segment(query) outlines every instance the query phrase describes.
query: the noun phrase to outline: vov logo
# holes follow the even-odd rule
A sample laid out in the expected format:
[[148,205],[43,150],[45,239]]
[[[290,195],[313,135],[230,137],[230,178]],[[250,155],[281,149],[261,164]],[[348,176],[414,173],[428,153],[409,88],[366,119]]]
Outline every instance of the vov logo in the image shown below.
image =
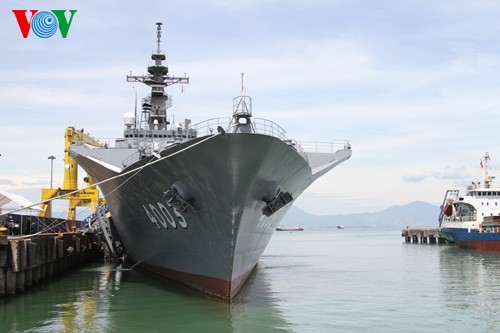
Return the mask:
[[26,14],[27,10],[12,10],[15,16],[22,34],[23,38],[27,38],[31,28],[35,35],[41,38],[47,38],[52,37],[59,28],[59,30],[63,38],[66,38],[74,16],[77,10],[69,10],[69,20],[65,17],[66,10],[56,10],[46,11],[30,10],[31,14],[29,21]]

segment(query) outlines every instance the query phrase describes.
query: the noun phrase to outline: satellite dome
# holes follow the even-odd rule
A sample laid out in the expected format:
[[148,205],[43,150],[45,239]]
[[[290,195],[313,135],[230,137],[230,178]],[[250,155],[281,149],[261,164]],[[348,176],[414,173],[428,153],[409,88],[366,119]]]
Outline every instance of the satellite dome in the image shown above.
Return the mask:
[[124,118],[123,116],[125,126],[127,126],[127,128],[131,128],[131,126],[133,126],[135,122],[135,117],[133,113],[129,112],[128,112],[124,114]]

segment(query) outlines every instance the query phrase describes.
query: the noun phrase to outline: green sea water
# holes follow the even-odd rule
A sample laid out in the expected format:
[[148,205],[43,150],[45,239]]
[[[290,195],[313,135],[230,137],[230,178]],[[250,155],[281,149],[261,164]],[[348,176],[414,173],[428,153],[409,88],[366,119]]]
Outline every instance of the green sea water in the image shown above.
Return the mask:
[[405,244],[398,229],[347,229],[342,230],[332,229],[309,229],[299,232],[277,232],[273,237],[256,270],[235,302],[230,305],[207,298],[175,284],[165,284],[120,265],[99,263],[89,265],[46,283],[41,283],[29,291],[15,297],[0,299],[0,332],[344,332],[500,332],[500,253],[486,253],[461,249],[455,246],[423,244]]

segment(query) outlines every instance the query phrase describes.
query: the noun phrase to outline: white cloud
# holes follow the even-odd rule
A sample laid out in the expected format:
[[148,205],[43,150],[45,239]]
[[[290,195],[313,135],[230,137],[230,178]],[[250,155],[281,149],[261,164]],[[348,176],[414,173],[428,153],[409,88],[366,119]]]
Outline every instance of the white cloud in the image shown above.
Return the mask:
[[[24,188],[37,181],[48,183],[49,173],[48,155],[57,154],[56,176],[60,181],[64,131],[67,126],[83,127],[95,137],[115,137],[121,135],[123,113],[133,110],[133,92],[124,75],[145,73],[156,38],[156,21],[165,21],[163,39],[171,75],[190,75],[191,83],[184,95],[172,87],[175,103],[171,113],[178,119],[188,117],[195,123],[213,117],[231,115],[232,97],[240,93],[240,73],[245,72],[247,94],[253,97],[254,116],[268,118],[280,124],[293,139],[310,140],[350,139],[354,153],[352,158],[315,183],[298,202],[306,209],[328,212],[369,211],[420,199],[438,204],[447,188],[479,176],[473,169],[482,153],[489,151],[494,161],[500,158],[500,89],[497,83],[500,74],[498,4],[494,1],[439,3],[428,1],[395,3],[391,1],[366,2],[362,7],[346,1],[284,2],[250,0],[243,2],[211,1],[160,4],[153,0],[123,5],[116,1],[75,3],[78,12],[67,40],[22,39],[9,10],[0,13],[2,63],[0,67],[0,111],[4,119],[0,128],[1,175],[5,186]],[[144,18],[154,4],[157,9],[149,21]],[[137,86],[141,98],[148,90]]]
[[465,179],[471,178],[471,173],[467,170],[465,166],[454,166],[446,165],[441,170],[437,170],[421,171],[415,173],[402,176],[402,180],[408,182],[420,182],[425,180],[429,178],[444,179],[456,180],[461,182]]

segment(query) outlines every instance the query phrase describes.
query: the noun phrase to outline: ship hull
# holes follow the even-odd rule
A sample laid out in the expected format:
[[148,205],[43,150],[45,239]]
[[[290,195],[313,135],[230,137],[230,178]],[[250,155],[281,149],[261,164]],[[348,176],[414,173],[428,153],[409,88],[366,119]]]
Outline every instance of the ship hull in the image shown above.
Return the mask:
[[470,230],[466,228],[448,228],[444,227],[441,231],[446,238],[454,242],[460,246],[460,247],[485,251],[500,251],[500,233],[496,232],[489,233],[487,232],[479,232],[475,229]]
[[[128,257],[140,267],[155,274],[180,282],[210,295],[230,302],[241,288],[260,258],[277,226],[290,206],[290,203],[269,216],[262,214],[266,204],[278,191],[290,193],[295,200],[317,177],[307,162],[293,147],[274,137],[256,134],[227,134],[214,137],[204,142],[199,138],[161,152],[161,161],[152,156],[139,161],[118,172],[96,162],[89,153],[76,149],[71,151],[72,157],[99,182],[137,168],[137,171],[101,184],[100,188],[106,198],[113,220],[113,227],[126,251]],[[189,212],[183,212],[170,205],[164,197],[166,191],[171,191],[174,183],[181,183],[187,201],[192,208]],[[350,157],[350,150],[340,154],[330,168]]]

